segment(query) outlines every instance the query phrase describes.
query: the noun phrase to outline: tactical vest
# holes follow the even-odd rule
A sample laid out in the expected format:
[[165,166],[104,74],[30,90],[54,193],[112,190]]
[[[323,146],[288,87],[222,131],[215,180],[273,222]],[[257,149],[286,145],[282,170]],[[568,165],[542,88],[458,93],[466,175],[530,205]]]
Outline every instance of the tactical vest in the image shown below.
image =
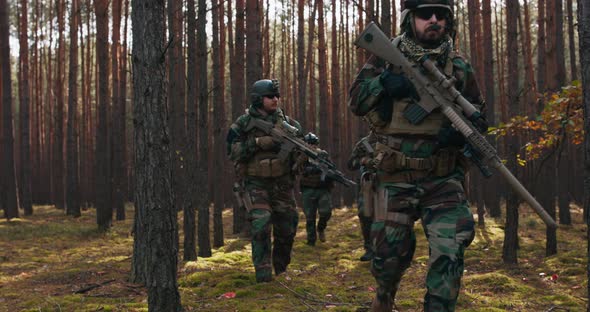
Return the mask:
[[[375,110],[368,113],[365,118],[370,123],[377,134],[388,135],[398,134],[436,136],[443,125],[449,122],[439,108],[432,111],[423,121],[418,124],[412,124],[402,115],[408,106],[416,101],[412,98],[394,99],[391,118],[389,122],[383,121]],[[453,75],[453,58],[457,55],[451,51],[448,56],[445,67],[442,71],[448,76]],[[397,47],[401,39],[399,36],[392,41]],[[421,96],[422,101],[433,100],[429,97]]]
[[[290,173],[289,157],[283,160],[278,158],[278,150],[263,151],[259,149],[250,160],[246,163],[245,170],[246,175],[250,176],[268,178],[276,178]],[[254,138],[265,136],[268,135],[260,130],[254,128],[247,136]],[[283,118],[279,118],[275,125],[277,127],[282,127]]]

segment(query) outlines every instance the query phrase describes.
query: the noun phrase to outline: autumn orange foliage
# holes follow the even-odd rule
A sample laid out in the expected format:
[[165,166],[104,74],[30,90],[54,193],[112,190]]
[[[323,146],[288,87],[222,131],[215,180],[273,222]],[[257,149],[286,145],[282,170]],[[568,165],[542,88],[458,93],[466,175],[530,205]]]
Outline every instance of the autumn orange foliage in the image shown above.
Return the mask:
[[582,143],[584,134],[583,125],[582,89],[580,81],[575,81],[569,86],[563,87],[561,91],[545,95],[544,100],[546,104],[541,114],[537,116],[536,120],[532,120],[527,116],[520,115],[512,117],[508,123],[501,123],[496,127],[490,128],[489,133],[499,136],[516,135],[532,138],[522,146],[526,154],[518,156],[524,160],[519,164],[524,165],[525,160],[530,160],[537,159],[549,152],[559,148],[560,144],[568,141],[573,144],[577,145]]

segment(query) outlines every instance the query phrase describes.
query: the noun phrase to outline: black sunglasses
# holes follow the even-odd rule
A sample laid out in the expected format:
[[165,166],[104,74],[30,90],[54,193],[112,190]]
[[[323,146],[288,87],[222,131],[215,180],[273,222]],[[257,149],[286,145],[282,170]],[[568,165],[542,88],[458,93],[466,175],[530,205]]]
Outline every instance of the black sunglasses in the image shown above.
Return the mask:
[[278,94],[275,94],[271,95],[265,95],[263,96],[269,99],[273,99],[275,97],[280,98],[280,95]]
[[417,17],[424,20],[428,20],[434,15],[435,15],[437,20],[447,19],[449,12],[447,9],[438,7],[426,7],[424,8],[420,8],[415,10],[414,13]]

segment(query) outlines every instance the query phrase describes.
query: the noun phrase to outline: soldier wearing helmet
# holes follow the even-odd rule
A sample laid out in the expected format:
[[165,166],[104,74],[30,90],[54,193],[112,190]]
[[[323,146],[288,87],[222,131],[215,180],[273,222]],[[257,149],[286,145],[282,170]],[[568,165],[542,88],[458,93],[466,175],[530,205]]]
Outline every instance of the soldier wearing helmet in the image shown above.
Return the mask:
[[[352,112],[367,121],[375,138],[373,158],[369,163],[374,167],[375,172],[372,178],[363,179],[362,183],[370,183],[368,190],[372,190],[371,197],[364,198],[366,206],[371,199],[371,206],[365,208],[373,211],[373,222],[371,228],[371,238],[374,255],[371,265],[371,271],[378,285],[377,292],[372,304],[372,311],[391,311],[402,275],[410,265],[416,245],[414,223],[420,218],[429,245],[430,255],[424,304],[424,311],[454,311],[458,296],[463,269],[464,250],[474,238],[474,220],[469,208],[463,185],[467,168],[461,151],[465,143],[463,136],[452,127],[451,122],[437,108],[420,121],[411,120],[408,113],[415,110],[419,102],[423,101],[420,93],[403,73],[381,59],[371,56],[351,86],[349,105]],[[453,50],[454,22],[451,0],[405,0],[401,23],[401,34],[392,40],[410,62],[418,63],[419,59],[426,57],[435,62],[440,71],[450,78],[456,79],[455,86],[469,102],[481,110],[484,105],[471,65]],[[488,126],[483,123],[482,132]]]
[[[256,128],[248,128],[249,123],[252,119],[259,118],[272,123],[277,127],[282,127],[297,131],[297,135],[301,137],[301,127],[299,123],[285,115],[279,106],[280,93],[278,81],[265,79],[257,81],[252,85],[250,95],[250,105],[245,114],[241,116],[232,124],[227,136],[227,147],[230,158],[234,163],[239,180],[243,183],[244,192],[243,201],[248,213],[248,219],[251,223],[252,249],[252,256],[257,282],[268,282],[272,280],[272,268],[277,276],[285,271],[291,259],[291,251],[296,231],[298,220],[294,196],[294,172],[291,171],[295,163],[296,157],[293,153],[285,159],[279,158],[280,143]],[[271,247],[271,230],[273,234],[274,240]]]
[[[326,241],[325,231],[329,220],[332,214],[331,190],[333,187],[333,182],[327,177],[322,175],[322,172],[308,160],[304,160],[301,165],[300,188],[302,195],[303,205],[303,209],[306,219],[307,244],[314,247],[318,238],[322,243]],[[327,152],[319,148],[319,138],[313,133],[310,132],[304,136],[304,141],[311,145],[324,157],[329,157]],[[319,213],[319,219],[316,226],[316,220]]]

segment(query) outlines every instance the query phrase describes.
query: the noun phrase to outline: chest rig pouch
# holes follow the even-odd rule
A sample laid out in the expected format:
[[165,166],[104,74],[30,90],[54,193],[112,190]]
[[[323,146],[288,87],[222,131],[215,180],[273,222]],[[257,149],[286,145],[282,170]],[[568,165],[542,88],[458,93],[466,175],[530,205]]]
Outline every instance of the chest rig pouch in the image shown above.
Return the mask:
[[[267,178],[274,178],[282,176],[290,172],[288,162],[288,157],[282,161],[278,156],[278,151],[266,151],[258,150],[255,154],[246,164],[246,175],[251,176]],[[253,134],[254,138],[266,135],[262,132],[256,131]]]

